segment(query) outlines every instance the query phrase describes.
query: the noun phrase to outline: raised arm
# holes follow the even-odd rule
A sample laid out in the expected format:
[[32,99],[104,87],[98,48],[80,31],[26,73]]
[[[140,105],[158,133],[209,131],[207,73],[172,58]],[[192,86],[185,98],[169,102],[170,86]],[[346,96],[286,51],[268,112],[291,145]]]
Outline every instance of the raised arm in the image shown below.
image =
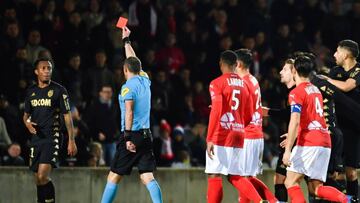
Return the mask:
[[133,49],[131,45],[129,37],[131,32],[127,27],[124,27],[122,30],[122,37],[124,44],[126,58],[132,57],[136,57],[135,51]]

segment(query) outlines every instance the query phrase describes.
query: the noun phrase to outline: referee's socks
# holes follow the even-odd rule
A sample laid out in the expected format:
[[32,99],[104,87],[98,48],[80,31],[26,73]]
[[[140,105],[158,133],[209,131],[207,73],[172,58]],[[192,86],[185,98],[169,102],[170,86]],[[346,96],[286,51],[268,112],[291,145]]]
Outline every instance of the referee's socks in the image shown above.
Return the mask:
[[154,178],[153,180],[149,182],[146,186],[146,188],[147,188],[149,192],[153,203],[163,203],[161,190],[156,180]]

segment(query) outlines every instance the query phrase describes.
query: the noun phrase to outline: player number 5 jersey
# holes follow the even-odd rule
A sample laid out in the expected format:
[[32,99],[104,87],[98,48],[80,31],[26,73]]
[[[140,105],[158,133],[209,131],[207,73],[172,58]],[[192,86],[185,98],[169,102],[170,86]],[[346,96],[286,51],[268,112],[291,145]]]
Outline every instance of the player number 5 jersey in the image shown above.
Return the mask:
[[251,116],[246,109],[251,108],[251,99],[249,99],[249,91],[243,80],[236,74],[232,73],[224,74],[211,82],[209,89],[211,97],[211,110],[208,129],[207,140],[208,141],[220,146],[237,147],[243,147],[244,131],[245,126],[248,125],[251,119]]

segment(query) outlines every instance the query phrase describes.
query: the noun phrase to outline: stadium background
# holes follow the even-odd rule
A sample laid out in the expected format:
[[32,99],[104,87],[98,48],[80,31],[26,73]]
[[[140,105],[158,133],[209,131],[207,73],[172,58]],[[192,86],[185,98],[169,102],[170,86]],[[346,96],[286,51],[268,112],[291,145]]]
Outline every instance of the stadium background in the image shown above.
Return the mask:
[[[21,121],[25,89],[34,82],[32,63],[40,56],[50,56],[55,62],[53,80],[62,83],[69,92],[72,103],[73,118],[75,122],[79,152],[76,158],[62,157],[61,166],[88,166],[97,167],[105,164],[101,154],[101,141],[95,131],[93,123],[97,121],[92,114],[95,102],[99,101],[98,92],[102,85],[111,85],[114,91],[111,104],[113,109],[117,109],[117,95],[123,82],[122,64],[124,53],[120,30],[114,27],[119,16],[129,17],[128,25],[132,32],[131,36],[132,44],[137,54],[142,61],[144,70],[148,72],[152,79],[152,111],[151,122],[153,131],[156,138],[155,148],[159,148],[160,136],[171,136],[173,156],[165,156],[159,152],[157,156],[159,166],[177,168],[203,167],[204,161],[206,129],[209,112],[208,83],[219,75],[218,60],[219,53],[224,50],[244,47],[252,50],[254,54],[253,74],[260,80],[264,106],[283,108],[286,103],[286,90],[279,80],[279,72],[284,58],[294,51],[310,51],[316,53],[318,66],[323,71],[334,65],[333,55],[338,41],[348,38],[360,42],[360,1],[356,0],[179,0],[40,0],[0,0],[0,57],[1,63],[0,86],[0,165],[8,165],[7,145],[11,144],[3,139],[7,134],[12,141],[20,144],[21,152],[18,158],[24,160],[20,165],[27,165],[29,151],[28,144],[29,136]],[[264,123],[265,142],[264,161],[265,168],[273,168],[276,161],[278,150],[278,139],[286,127],[281,118],[265,118]],[[115,132],[109,138],[108,142],[115,142],[118,135],[119,113],[115,111],[113,116]]]

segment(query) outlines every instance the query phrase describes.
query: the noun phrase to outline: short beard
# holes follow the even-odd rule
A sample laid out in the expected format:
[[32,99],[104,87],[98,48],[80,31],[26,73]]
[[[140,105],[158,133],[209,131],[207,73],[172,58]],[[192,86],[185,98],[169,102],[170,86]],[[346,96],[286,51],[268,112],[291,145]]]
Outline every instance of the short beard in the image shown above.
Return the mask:
[[44,80],[40,82],[44,83],[50,83],[50,78],[49,80]]

